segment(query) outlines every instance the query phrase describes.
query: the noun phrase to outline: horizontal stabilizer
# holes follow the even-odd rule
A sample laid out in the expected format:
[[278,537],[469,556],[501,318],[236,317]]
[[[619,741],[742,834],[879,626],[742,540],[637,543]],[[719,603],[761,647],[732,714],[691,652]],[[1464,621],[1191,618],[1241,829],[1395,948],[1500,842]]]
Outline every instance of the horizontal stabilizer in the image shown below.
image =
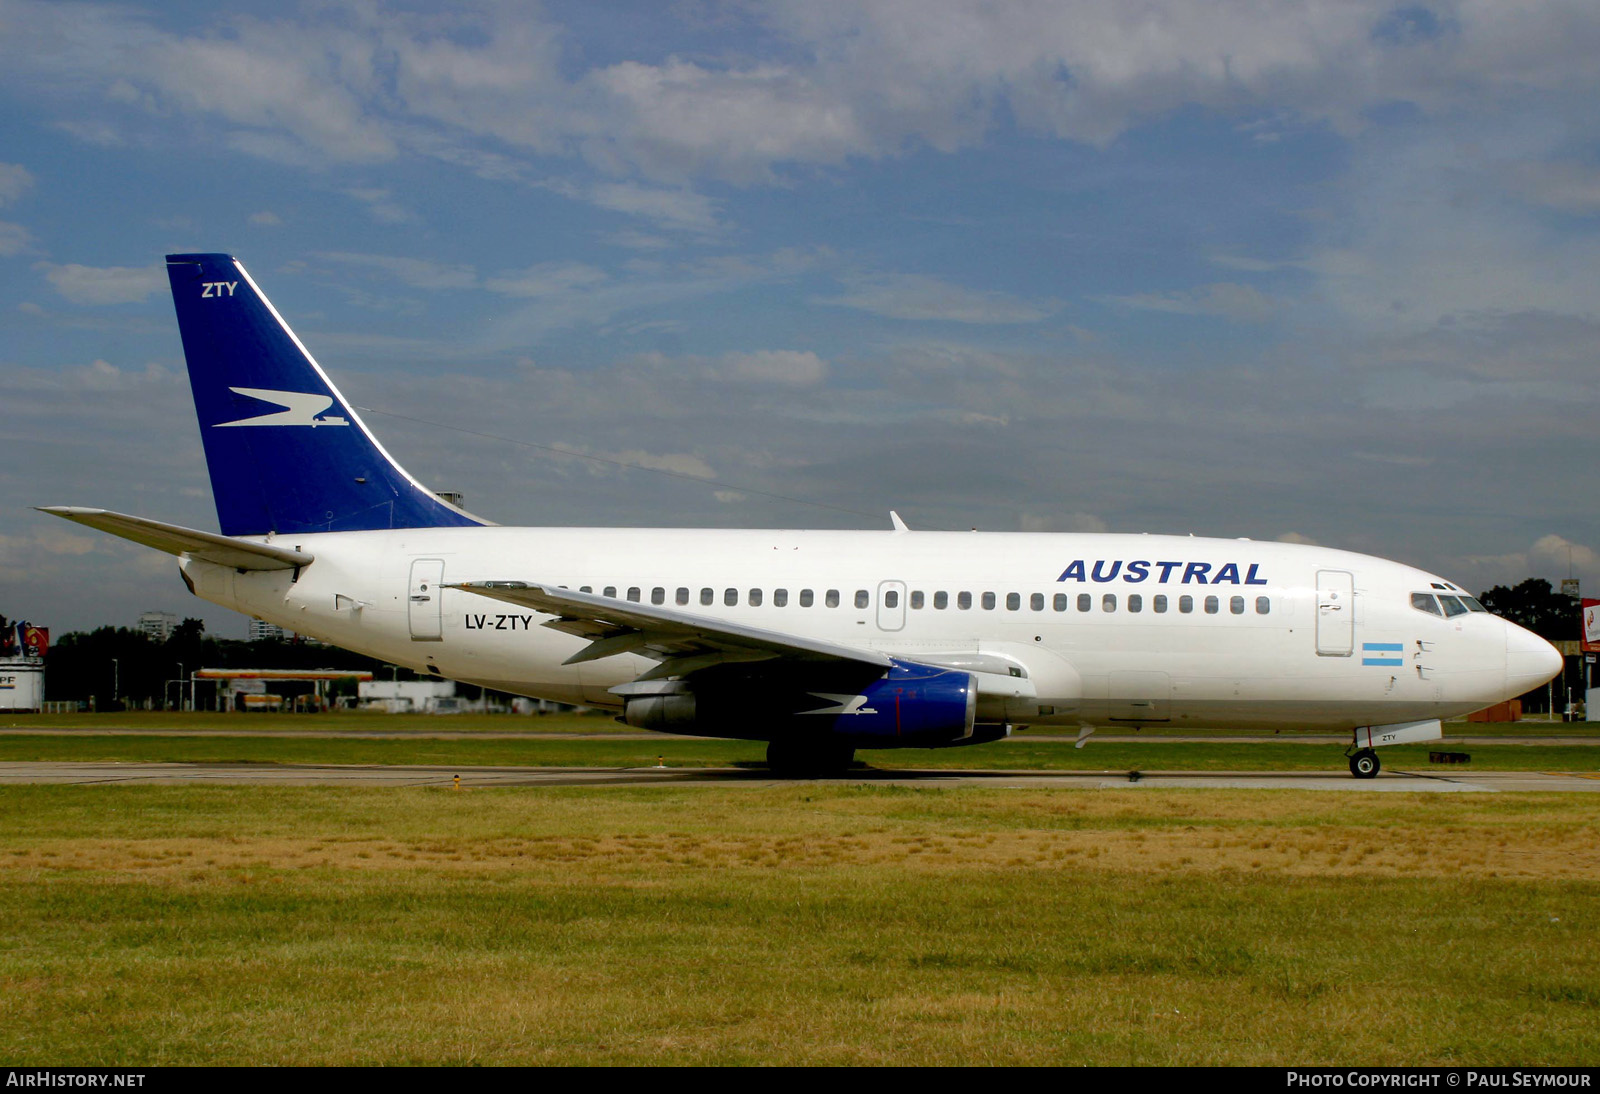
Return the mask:
[[314,556],[304,552],[257,542],[229,537],[95,508],[64,506],[38,507],[39,511],[49,513],[173,555],[185,556],[242,570],[267,570],[290,569],[306,565],[313,561]]

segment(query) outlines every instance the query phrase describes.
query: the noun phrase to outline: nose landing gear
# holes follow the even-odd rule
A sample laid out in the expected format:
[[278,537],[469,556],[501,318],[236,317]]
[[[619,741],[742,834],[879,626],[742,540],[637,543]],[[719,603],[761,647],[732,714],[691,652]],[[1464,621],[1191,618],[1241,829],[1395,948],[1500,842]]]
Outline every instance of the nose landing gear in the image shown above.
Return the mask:
[[1348,754],[1350,771],[1353,776],[1359,779],[1371,779],[1377,776],[1381,768],[1381,764],[1377,754],[1372,748],[1358,750]]

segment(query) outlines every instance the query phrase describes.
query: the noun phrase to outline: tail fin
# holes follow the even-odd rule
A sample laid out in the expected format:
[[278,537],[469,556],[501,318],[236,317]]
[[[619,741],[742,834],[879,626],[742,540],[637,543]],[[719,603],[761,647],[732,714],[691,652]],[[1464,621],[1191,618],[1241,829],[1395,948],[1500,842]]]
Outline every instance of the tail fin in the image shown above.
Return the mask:
[[235,258],[224,254],[167,255],[167,266],[222,534],[232,536],[277,533],[475,525],[488,523],[440,499],[414,479],[389,456]]

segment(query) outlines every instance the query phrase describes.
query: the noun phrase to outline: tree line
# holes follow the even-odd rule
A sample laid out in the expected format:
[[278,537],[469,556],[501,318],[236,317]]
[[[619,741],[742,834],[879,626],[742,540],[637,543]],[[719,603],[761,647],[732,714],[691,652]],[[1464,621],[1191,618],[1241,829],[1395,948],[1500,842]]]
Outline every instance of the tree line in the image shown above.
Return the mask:
[[[186,618],[161,642],[134,628],[106,626],[53,638],[45,659],[45,699],[85,702],[93,698],[99,710],[111,709],[118,699],[137,706],[149,701],[157,705],[178,704],[181,692],[177,682],[200,668],[273,669],[340,669],[365,670],[387,679],[389,668],[386,662],[338,648],[299,640],[267,639],[252,641],[221,639],[206,635],[202,619]],[[398,679],[413,679],[408,670],[399,669]],[[0,614],[0,628],[11,624]]]

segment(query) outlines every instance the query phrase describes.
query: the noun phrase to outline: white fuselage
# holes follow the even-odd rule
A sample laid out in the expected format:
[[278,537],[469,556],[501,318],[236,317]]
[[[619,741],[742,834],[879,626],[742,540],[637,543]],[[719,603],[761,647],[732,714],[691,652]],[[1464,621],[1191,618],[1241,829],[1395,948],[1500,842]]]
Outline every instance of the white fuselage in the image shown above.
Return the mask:
[[915,661],[982,654],[987,665],[1014,665],[1026,685],[989,708],[991,717],[1015,723],[1341,729],[1449,717],[1491,705],[1548,679],[1554,652],[1547,642],[1479,610],[1447,618],[1413,608],[1411,593],[1456,589],[1443,579],[1403,564],[1319,546],[1170,536],[983,533],[489,527],[408,529],[278,536],[271,542],[315,555],[300,571],[238,571],[186,558],[182,567],[199,596],[317,638],[421,671],[519,694],[610,708],[623,705],[609,689],[632,680],[655,663],[633,653],[564,666],[586,641],[540,625],[550,618],[440,583],[520,580],[579,589],[774,631],[877,650]]

